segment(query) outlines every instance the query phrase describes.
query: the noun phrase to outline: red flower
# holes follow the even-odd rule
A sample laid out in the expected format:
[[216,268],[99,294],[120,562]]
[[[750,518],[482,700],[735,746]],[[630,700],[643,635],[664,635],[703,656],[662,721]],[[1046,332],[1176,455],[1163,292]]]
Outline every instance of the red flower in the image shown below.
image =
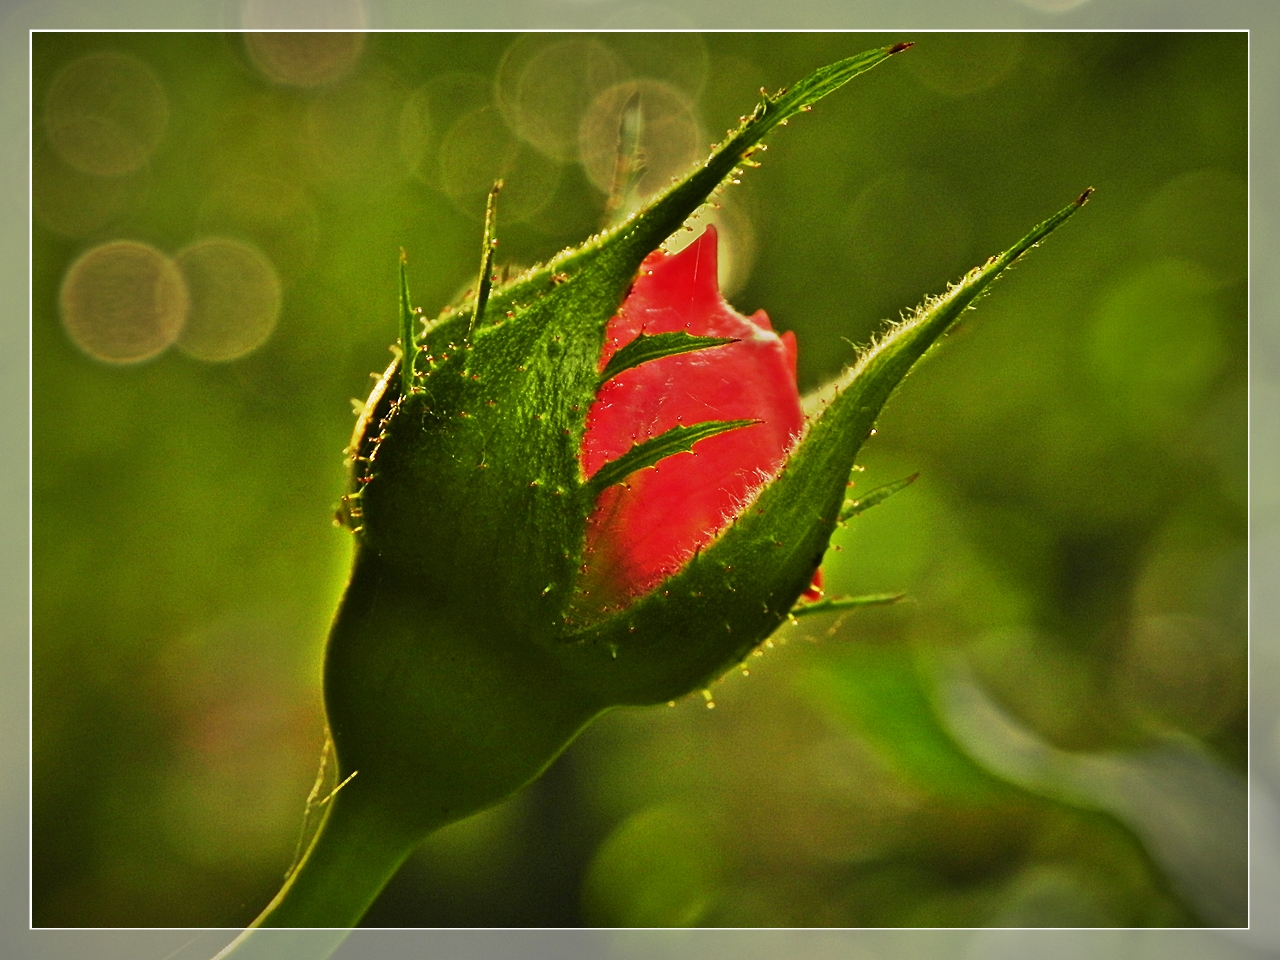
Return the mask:
[[761,422],[699,441],[693,452],[674,455],[603,491],[587,524],[586,567],[581,586],[588,606],[601,609],[622,604],[656,587],[711,541],[752,501],[758,490],[776,476],[805,424],[796,382],[796,347],[792,333],[775,334],[763,310],[744,318],[720,297],[717,280],[717,236],[711,226],[696,240],[676,255],[656,251],[647,257],[627,298],[607,326],[600,370],[616,352],[642,332],[650,335],[683,331],[694,335],[737,338],[738,343],[661,358],[623,371],[602,386],[589,412],[581,454],[581,466],[588,477],[638,444],[673,427],[713,420],[753,419]]

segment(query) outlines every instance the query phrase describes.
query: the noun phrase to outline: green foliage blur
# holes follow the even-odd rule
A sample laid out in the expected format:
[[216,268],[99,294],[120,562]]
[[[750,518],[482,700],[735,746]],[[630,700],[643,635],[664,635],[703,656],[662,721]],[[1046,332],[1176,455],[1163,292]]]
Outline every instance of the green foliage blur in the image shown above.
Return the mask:
[[1099,191],[1086,210],[1009,274],[902,386],[863,452],[858,491],[919,471],[919,481],[841,531],[824,567],[828,596],[905,590],[904,603],[790,625],[715,688],[666,708],[620,711],[599,720],[539,782],[499,808],[440,832],[404,868],[365,923],[392,926],[1231,925],[1244,922],[1246,657],[1246,34],[369,34],[86,34],[33,36],[33,915],[36,926],[238,926],[254,918],[290,867],[324,737],[320,684],[323,639],[350,563],[349,535],[331,524],[353,414],[396,335],[397,255],[405,247],[416,300],[432,314],[474,283],[485,190],[501,175],[498,264],[530,265],[585,237],[603,222],[619,111],[635,90],[642,98],[648,191],[706,150],[758,97],[840,57],[906,39],[917,44],[771,136],[763,164],[718,198],[725,289],[736,306],[797,334],[802,389],[832,379],[879,326],[1003,248],[1090,185]]

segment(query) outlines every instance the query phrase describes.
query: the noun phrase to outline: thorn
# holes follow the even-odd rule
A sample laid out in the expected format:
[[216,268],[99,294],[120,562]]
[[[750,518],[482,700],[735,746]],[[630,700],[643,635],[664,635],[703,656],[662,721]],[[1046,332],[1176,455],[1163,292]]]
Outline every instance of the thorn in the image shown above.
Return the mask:
[[413,324],[415,316],[412,305],[407,280],[407,252],[401,247],[399,267],[400,346],[401,362],[401,393],[407,395],[412,392],[417,371],[416,366],[419,349],[414,337]]
[[355,770],[336,786],[323,800],[319,801],[318,805],[322,806],[331,802],[338,792],[344,788],[358,774],[359,770]]
[[466,339],[469,343],[476,327],[482,318],[492,284],[492,260],[496,242],[494,238],[497,196],[503,186],[503,180],[498,179],[489,192],[486,205],[481,261],[474,306],[470,322],[467,329]]

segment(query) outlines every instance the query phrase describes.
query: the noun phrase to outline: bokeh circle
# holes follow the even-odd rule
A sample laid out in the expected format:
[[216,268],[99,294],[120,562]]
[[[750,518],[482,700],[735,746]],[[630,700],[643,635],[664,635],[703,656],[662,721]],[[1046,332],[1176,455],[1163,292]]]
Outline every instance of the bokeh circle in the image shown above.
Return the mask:
[[270,32],[245,34],[245,49],[251,61],[265,77],[278,84],[303,88],[313,88],[334,82],[349,73],[358,61],[364,48],[364,35],[360,33],[328,32]]
[[597,39],[587,36],[550,40],[540,34],[521,36],[505,53],[494,82],[496,104],[513,131],[542,154],[560,162],[570,162],[577,157],[579,127],[584,115],[602,92],[626,78],[627,70],[617,55]]
[[690,98],[677,88],[661,81],[641,79],[617,84],[602,92],[591,105],[582,119],[578,141],[580,158],[589,179],[602,191],[609,192],[614,181],[618,158],[619,131],[624,111],[637,102],[641,117],[639,144],[644,170],[635,188],[642,197],[656,192],[708,153],[708,145]]
[[44,122],[49,142],[61,159],[80,172],[111,177],[133,173],[145,165],[160,142],[168,122],[168,102],[161,83],[152,70],[136,58],[109,50],[80,57],[66,66],[53,80],[46,95]]
[[176,255],[175,262],[186,283],[189,299],[187,321],[176,342],[180,350],[196,359],[213,362],[233,360],[246,355],[261,346],[270,336],[278,320],[282,297],[281,286],[272,262],[253,246],[230,238],[209,237],[186,247]]
[[141,362],[160,354],[180,336],[187,313],[188,297],[186,285],[174,262],[154,247],[135,241],[117,240],[95,247],[76,260],[66,272],[60,294],[61,317],[69,337],[87,354],[102,361],[123,364]]

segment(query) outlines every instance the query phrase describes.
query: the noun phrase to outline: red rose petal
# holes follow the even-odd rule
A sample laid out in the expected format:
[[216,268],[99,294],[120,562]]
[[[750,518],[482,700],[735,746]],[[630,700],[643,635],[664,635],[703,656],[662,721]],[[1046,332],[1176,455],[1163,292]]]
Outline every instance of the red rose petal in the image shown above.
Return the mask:
[[801,599],[811,602],[819,600],[824,596],[822,572],[820,568],[815,571],[809,587],[801,595]]
[[631,292],[607,327],[601,370],[615,352],[638,335],[684,331],[696,335],[738,338],[741,342],[651,361],[620,373],[602,386],[588,414],[580,461],[587,477],[637,444],[676,426],[712,420],[755,419],[763,422],[701,441],[694,452],[675,455],[603,492],[588,523],[583,589],[600,608],[621,603],[650,590],[681,567],[730,523],[762,486],[775,476],[804,426],[796,380],[794,337],[775,334],[763,310],[747,318],[734,311],[719,294],[717,279],[717,245],[715,229],[710,227],[693,243],[674,256],[657,251],[646,258]]

